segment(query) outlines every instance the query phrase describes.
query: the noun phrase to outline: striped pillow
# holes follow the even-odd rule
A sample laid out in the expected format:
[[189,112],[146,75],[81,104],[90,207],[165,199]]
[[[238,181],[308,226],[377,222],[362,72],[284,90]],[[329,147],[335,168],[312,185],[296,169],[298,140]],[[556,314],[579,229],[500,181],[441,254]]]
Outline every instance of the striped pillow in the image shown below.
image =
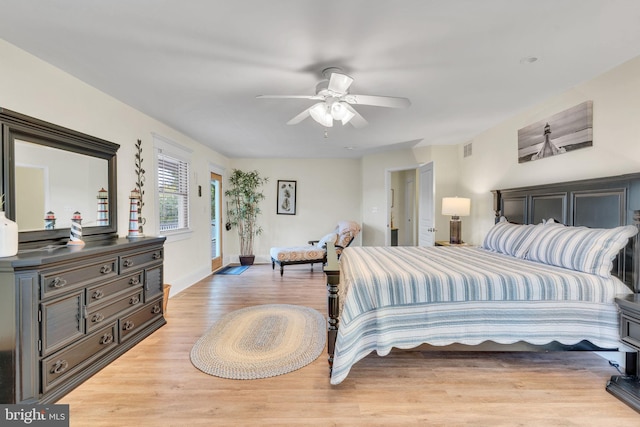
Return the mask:
[[626,246],[629,238],[634,236],[638,231],[636,227],[631,225],[617,227],[612,229],[605,229],[565,226],[561,224],[546,224],[543,233],[539,234],[530,245],[526,258],[530,260],[592,274],[607,278],[611,277],[612,261],[622,248]]
[[501,253],[519,258],[524,258],[534,237],[539,234],[543,226],[542,224],[534,225],[525,225],[513,224],[508,222],[502,218],[500,222],[496,223],[488,232],[483,242],[482,247],[488,250]]

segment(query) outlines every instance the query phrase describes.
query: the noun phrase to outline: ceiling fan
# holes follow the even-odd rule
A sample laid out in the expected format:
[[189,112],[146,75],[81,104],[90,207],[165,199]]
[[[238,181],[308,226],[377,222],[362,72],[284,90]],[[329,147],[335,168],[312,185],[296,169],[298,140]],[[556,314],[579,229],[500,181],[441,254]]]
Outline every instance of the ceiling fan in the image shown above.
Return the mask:
[[364,105],[394,108],[406,108],[411,104],[408,98],[368,95],[358,95],[349,93],[349,89],[354,79],[343,73],[340,68],[333,67],[324,69],[322,73],[325,78],[316,85],[316,95],[260,95],[256,98],[301,99],[307,99],[319,101],[287,122],[288,125],[298,124],[303,120],[310,116],[317,122],[326,127],[332,127],[334,119],[339,121],[344,125],[350,122],[355,128],[365,127],[368,123],[351,105]]

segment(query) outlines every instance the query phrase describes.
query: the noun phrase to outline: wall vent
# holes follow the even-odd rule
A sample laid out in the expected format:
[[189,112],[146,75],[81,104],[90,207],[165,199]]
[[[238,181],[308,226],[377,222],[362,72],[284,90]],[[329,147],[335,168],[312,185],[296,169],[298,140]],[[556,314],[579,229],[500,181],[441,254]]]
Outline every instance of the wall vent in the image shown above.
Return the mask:
[[467,143],[469,144],[464,145],[464,152],[463,156],[464,158],[469,157],[472,155],[472,143]]

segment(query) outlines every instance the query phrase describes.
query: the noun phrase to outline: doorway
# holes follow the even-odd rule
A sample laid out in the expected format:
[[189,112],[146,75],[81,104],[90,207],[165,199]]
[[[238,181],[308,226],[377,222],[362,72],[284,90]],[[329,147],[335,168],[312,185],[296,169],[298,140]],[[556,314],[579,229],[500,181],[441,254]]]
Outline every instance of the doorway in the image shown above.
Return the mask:
[[386,245],[417,246],[433,246],[435,239],[435,215],[434,204],[435,190],[433,161],[425,165],[387,170],[386,186],[389,199],[387,216],[388,220],[387,225]]
[[210,174],[210,182],[211,222],[210,220],[211,230],[210,234],[211,238],[211,267],[212,271],[216,271],[222,267],[223,260],[222,253],[222,244],[221,239],[222,235],[221,231],[222,211],[222,176],[216,173],[212,172]]

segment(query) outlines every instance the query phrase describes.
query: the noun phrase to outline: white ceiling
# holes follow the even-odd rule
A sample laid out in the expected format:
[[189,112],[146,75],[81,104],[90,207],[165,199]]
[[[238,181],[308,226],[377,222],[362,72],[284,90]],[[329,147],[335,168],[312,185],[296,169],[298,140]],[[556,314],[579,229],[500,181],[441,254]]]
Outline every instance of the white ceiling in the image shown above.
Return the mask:
[[[364,154],[404,146],[460,143],[552,95],[590,79],[640,54],[640,0],[261,0],[2,0],[0,7],[0,37],[229,157],[360,157]],[[362,130],[336,124],[324,138],[324,128],[309,118],[293,127],[285,123],[315,101],[256,99],[259,94],[312,94],[324,68],[337,65],[354,78],[351,93],[408,97],[413,104],[406,110],[361,106],[355,108],[371,123]],[[528,64],[522,58],[538,57],[538,61]]]

